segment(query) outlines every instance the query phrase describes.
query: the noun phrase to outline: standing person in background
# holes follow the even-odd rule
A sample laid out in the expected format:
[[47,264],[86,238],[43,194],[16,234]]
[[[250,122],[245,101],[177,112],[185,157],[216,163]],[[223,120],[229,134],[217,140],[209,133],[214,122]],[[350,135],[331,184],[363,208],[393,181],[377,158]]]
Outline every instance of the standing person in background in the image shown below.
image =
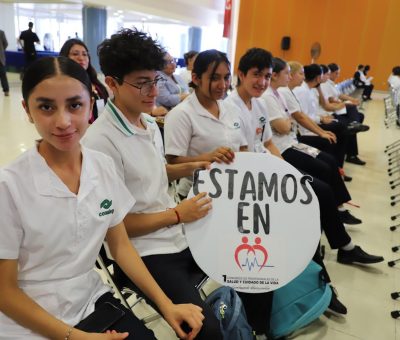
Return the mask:
[[192,80],[192,72],[193,66],[195,59],[199,52],[192,50],[184,54],[184,58],[186,67],[182,69],[181,70],[179,74],[188,85]]
[[0,79],[2,88],[5,96],[9,96],[9,86],[6,73],[6,69],[5,65],[6,61],[5,55],[5,51],[8,45],[8,42],[6,38],[5,34],[3,30],[0,30]]
[[163,70],[159,72],[159,75],[165,79],[166,79],[166,82],[160,86],[159,93],[156,100],[156,106],[162,106],[170,110],[186,98],[189,94],[189,90],[188,86],[182,78],[178,75],[174,74],[176,68],[176,64],[175,60],[169,53],[165,53],[164,58],[165,63]]
[[25,55],[25,69],[34,61],[36,60],[37,56],[35,47],[35,43],[40,44],[40,41],[37,35],[37,34],[32,31],[33,27],[33,23],[29,21],[28,26],[28,30],[22,31],[18,40],[24,51]]
[[73,60],[79,64],[85,69],[88,74],[92,84],[92,96],[95,100],[93,107],[92,113],[89,119],[89,123],[92,123],[98,118],[99,112],[102,112],[109,96],[106,88],[100,81],[97,76],[97,73],[93,66],[91,65],[89,52],[87,46],[79,39],[70,39],[65,42],[60,51],[60,56],[64,56],[68,58]]

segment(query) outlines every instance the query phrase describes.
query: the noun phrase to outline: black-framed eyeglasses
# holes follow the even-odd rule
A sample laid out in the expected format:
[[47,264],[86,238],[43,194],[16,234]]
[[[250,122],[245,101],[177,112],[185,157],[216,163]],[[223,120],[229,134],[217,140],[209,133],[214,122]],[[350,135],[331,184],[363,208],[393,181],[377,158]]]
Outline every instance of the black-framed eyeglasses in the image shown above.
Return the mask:
[[142,83],[136,84],[131,83],[125,80],[121,79],[117,77],[114,77],[115,79],[123,82],[135,88],[140,90],[140,94],[144,96],[148,96],[151,92],[154,86],[158,89],[159,87],[165,83],[166,79],[163,79],[165,78],[159,76],[155,78],[155,79],[151,81],[147,81]]

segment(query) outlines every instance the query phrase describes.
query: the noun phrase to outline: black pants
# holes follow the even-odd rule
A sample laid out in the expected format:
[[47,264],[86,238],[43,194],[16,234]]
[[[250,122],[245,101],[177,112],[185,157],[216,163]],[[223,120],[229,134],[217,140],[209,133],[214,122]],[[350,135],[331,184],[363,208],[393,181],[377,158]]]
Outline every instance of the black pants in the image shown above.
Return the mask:
[[372,91],[373,91],[374,85],[372,84],[370,85],[364,85],[362,86],[363,90],[363,94],[362,95],[364,99],[368,98],[370,99]]
[[[339,162],[341,161],[341,156],[340,158],[336,157],[336,144],[332,143],[331,143],[326,139],[319,136],[313,135],[298,135],[297,137],[299,142],[312,146],[320,150],[332,155],[336,160],[338,164],[339,167],[342,167]],[[343,155],[343,159],[344,161],[344,157]]]
[[[346,126],[339,122],[332,122],[328,124],[320,124],[320,127],[325,130],[333,132],[337,138],[337,142],[334,146],[333,153],[334,151],[334,156],[338,163],[339,167],[343,167],[345,155],[347,152],[350,136],[348,135]],[[325,151],[324,148],[320,150]]]
[[348,244],[351,240],[351,238],[345,229],[344,225],[340,220],[335,200],[334,195],[329,185],[314,177],[311,186],[317,197],[320,209],[320,219],[321,229],[324,231],[330,246],[333,249],[340,248]]
[[0,63],[0,80],[3,91],[4,92],[9,92],[9,85],[6,73],[6,67]]
[[110,330],[114,330],[118,332],[129,332],[129,336],[125,339],[132,340],[140,339],[147,340],[152,340],[156,339],[153,332],[144,325],[143,322],[136,318],[131,311],[127,309],[122,305],[118,299],[114,298],[111,293],[107,293],[103,295],[96,301],[95,308],[96,309],[105,302],[109,302],[116,306],[125,311],[125,315],[112,326]]
[[322,151],[321,151],[319,155],[315,158],[293,148],[289,148],[282,153],[283,158],[288,162],[298,169],[328,184],[334,195],[336,207],[351,200],[351,197],[342,179],[338,170],[338,166],[336,160],[330,155]]
[[[176,304],[191,303],[200,306],[203,310],[202,312],[205,317],[203,321],[203,326],[196,339],[208,340],[209,339],[222,339],[222,335],[220,329],[220,325],[210,306],[203,301],[196,287],[196,286],[205,275],[195,262],[189,249],[186,249],[179,253],[144,256],[142,259],[158,284],[167,296]],[[117,277],[118,282],[123,282],[134,290],[138,290],[125,275],[118,268]],[[184,330],[189,333],[190,329],[186,325],[183,325]]]
[[[346,105],[347,114],[339,115],[333,114],[339,122],[346,126],[351,123],[355,121],[359,123],[363,123],[365,117],[363,113],[360,113],[355,105]],[[346,150],[346,154],[351,157],[358,155],[358,147],[357,134],[353,133],[348,136],[348,141]]]

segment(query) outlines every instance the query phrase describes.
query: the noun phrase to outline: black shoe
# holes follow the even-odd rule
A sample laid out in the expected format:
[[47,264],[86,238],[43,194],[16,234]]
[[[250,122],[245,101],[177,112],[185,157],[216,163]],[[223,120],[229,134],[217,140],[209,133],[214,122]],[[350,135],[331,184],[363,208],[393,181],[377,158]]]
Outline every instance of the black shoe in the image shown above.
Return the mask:
[[366,163],[366,162],[361,160],[361,159],[357,157],[359,156],[350,156],[349,158],[349,155],[346,159],[346,162],[358,165],[365,165]]
[[369,264],[378,263],[384,261],[384,258],[381,256],[370,255],[364,251],[359,246],[355,246],[353,250],[347,251],[340,249],[338,250],[337,259],[338,262],[344,264],[350,264],[354,263],[365,264]]
[[361,222],[363,221],[359,219],[352,215],[349,211],[350,210],[346,210],[344,211],[338,211],[339,216],[340,220],[343,224],[355,225],[363,223]]
[[335,314],[346,315],[347,313],[347,309],[339,300],[337,296],[337,293],[335,288],[331,286],[332,294],[331,300],[329,305],[328,308],[329,311],[334,313]]
[[352,177],[345,175],[342,176],[342,177],[345,182],[351,182],[352,181]]
[[347,126],[347,130],[355,133],[368,131],[371,128],[367,125],[365,125],[355,121],[350,123]]

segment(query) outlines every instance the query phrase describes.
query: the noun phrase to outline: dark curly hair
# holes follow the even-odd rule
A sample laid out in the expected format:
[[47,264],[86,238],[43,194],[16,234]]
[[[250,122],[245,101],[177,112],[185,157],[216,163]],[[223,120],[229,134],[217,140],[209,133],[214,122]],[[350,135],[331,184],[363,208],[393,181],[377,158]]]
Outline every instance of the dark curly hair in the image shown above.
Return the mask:
[[110,76],[116,78],[119,83],[122,83],[124,76],[134,71],[143,70],[162,70],[164,67],[164,57],[165,51],[162,46],[150,36],[145,33],[140,31],[136,29],[123,29],[102,42],[98,47],[98,53],[101,69],[105,76]]
[[[264,49],[260,48],[251,48],[241,57],[239,62],[238,69],[240,71],[246,76],[249,70],[255,67],[260,71],[264,70],[266,68],[272,68],[272,54],[268,51]],[[240,85],[240,80],[238,77],[238,85]]]

